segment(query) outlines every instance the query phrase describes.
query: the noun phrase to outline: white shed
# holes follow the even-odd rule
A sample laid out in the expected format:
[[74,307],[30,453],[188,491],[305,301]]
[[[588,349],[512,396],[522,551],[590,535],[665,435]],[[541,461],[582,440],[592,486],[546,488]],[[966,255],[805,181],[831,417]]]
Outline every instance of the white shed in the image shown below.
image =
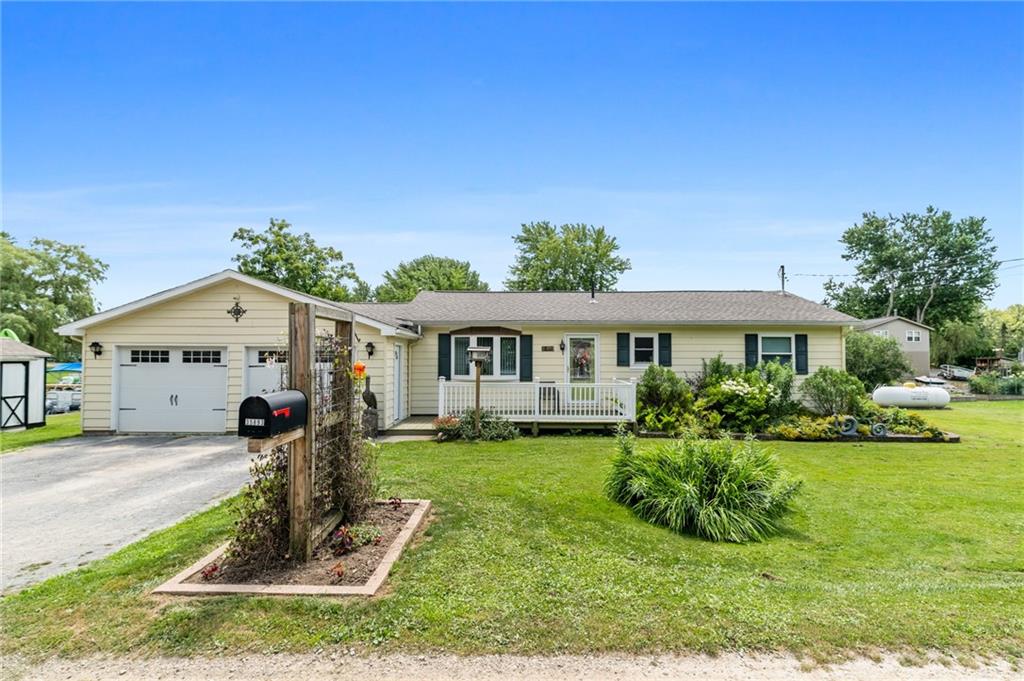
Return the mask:
[[46,359],[50,357],[48,353],[25,344],[8,338],[0,338],[0,430],[21,429],[45,425],[45,371]]

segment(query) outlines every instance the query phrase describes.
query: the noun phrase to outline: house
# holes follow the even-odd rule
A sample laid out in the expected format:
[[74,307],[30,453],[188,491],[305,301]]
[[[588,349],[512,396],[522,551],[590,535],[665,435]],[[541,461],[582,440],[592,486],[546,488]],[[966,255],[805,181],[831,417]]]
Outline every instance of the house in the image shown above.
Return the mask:
[[899,316],[889,316],[864,320],[855,327],[859,330],[881,336],[895,338],[912,367],[913,375],[927,375],[930,369],[930,334],[933,329],[927,325]]
[[[726,362],[752,364],[773,358],[794,365],[798,382],[821,366],[845,367],[845,335],[858,320],[792,294],[773,291],[669,291],[585,293],[569,292],[423,292],[408,303],[331,303],[228,270],[61,327],[60,333],[81,338],[84,364],[83,429],[90,432],[222,432],[234,430],[240,399],[280,383],[271,359],[287,342],[287,308],[290,301],[329,305],[352,314],[356,339],[355,358],[365,363],[380,406],[380,425],[386,428],[412,416],[460,413],[474,403],[474,373],[466,352],[472,345],[492,348],[490,359],[482,368],[482,404],[518,422],[569,424],[629,420],[635,417],[635,381],[651,363],[665,366],[682,375],[700,370],[702,361],[721,353]],[[237,318],[229,313],[236,305],[245,311]]]
[[46,360],[52,356],[46,352],[10,338],[0,337],[0,430],[10,430],[36,427],[45,425],[45,387]]

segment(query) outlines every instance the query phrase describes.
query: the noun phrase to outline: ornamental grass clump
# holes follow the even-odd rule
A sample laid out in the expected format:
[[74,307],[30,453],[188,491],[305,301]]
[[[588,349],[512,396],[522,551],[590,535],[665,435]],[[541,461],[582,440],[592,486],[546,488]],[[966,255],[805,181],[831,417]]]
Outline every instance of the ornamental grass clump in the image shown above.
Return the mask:
[[620,431],[618,438],[618,450],[605,485],[606,495],[614,501],[630,506],[636,515],[649,522],[714,541],[748,542],[762,540],[778,530],[782,518],[790,509],[790,504],[803,482],[788,476],[771,453],[751,439],[742,441],[687,438],[644,451],[637,451],[633,435]]

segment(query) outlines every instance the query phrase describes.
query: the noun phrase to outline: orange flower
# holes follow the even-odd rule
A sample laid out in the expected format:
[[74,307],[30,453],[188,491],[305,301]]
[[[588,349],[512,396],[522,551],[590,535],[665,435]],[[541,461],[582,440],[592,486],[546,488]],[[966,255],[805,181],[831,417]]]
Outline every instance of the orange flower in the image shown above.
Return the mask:
[[354,362],[353,369],[356,380],[365,378],[366,368],[365,364],[360,361]]

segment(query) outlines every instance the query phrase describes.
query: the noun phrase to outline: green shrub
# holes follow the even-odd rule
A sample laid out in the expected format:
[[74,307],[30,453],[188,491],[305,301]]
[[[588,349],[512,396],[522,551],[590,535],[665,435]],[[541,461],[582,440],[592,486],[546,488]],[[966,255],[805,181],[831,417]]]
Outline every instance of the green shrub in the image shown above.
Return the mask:
[[856,418],[864,425],[868,426],[875,423],[883,423],[891,433],[917,435],[926,435],[936,439],[940,439],[945,436],[940,429],[929,423],[920,414],[898,407],[883,407],[873,402],[870,398],[862,397],[858,402],[853,413]]
[[766,380],[758,370],[752,370],[710,385],[705,391],[704,396],[697,403],[700,410],[704,412],[716,412],[722,415],[722,426],[733,431],[754,432],[761,432],[773,418],[781,401],[781,396],[778,389]]
[[693,398],[688,384],[669,368],[651,364],[645,371],[637,387],[638,421],[641,427],[647,430],[671,433],[677,433],[682,431],[684,416],[693,409]]
[[709,440],[689,438],[658,446],[651,450],[637,451],[631,435],[620,432],[617,452],[605,485],[606,494],[612,500],[630,506],[639,518],[681,533],[691,533],[710,540],[740,542],[761,540],[777,530],[782,516],[789,510],[791,501],[803,483],[791,478],[782,470],[774,456],[752,440],[738,442],[728,439]]
[[902,351],[898,341],[892,337],[885,337],[865,332],[852,332],[846,338],[846,371],[857,377],[866,386],[873,387],[888,384],[912,372],[912,368]]
[[733,377],[742,372],[742,367],[732,365],[724,361],[723,356],[719,354],[710,360],[702,359],[702,369],[690,378],[689,383],[693,393],[699,397],[703,395],[708,387],[719,384],[723,381]]
[[792,391],[795,378],[795,372],[792,366],[788,364],[784,364],[774,361],[759,364],[758,369],[763,379],[776,390],[776,394],[768,405],[769,412],[771,419],[775,420],[795,412],[799,406],[792,398]]
[[844,414],[853,414],[865,392],[864,386],[860,380],[847,372],[827,367],[821,367],[812,375],[805,380],[801,386],[801,393],[811,404],[812,409],[821,415]]
[[447,416],[434,419],[434,426],[438,433],[438,441],[462,440],[471,441],[479,440],[484,441],[501,441],[515,439],[520,435],[519,429],[510,421],[485,409],[480,410],[480,435],[477,439],[474,419],[475,409],[468,409],[458,417]]
[[997,395],[1019,395],[1024,394],[1024,376],[1011,374],[1003,377],[993,373],[976,374],[969,379],[969,384],[971,391],[978,394]]
[[832,440],[839,437],[839,429],[835,417],[829,416],[799,416],[771,426],[767,429],[767,433],[776,437],[787,440],[805,440],[809,441]]

